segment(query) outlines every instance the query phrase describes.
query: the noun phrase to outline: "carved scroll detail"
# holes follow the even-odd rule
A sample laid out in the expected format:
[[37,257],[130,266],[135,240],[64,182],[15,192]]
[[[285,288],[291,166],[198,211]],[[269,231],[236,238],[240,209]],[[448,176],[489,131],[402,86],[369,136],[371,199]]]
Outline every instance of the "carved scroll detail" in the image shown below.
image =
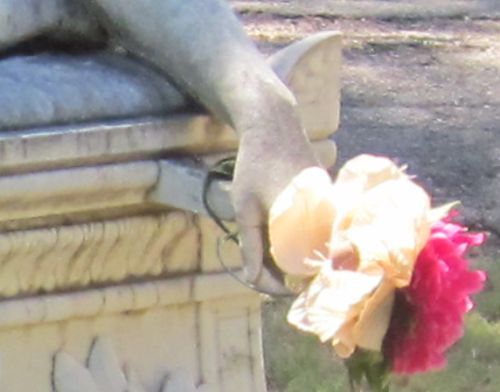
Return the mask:
[[[146,392],[138,376],[132,368],[126,364],[121,365],[110,341],[102,337],[97,337],[92,345],[86,367],[80,363],[67,353],[59,352],[55,354],[52,381],[54,392]],[[197,387],[181,373],[168,374],[161,388],[161,392],[193,392],[202,390]]]

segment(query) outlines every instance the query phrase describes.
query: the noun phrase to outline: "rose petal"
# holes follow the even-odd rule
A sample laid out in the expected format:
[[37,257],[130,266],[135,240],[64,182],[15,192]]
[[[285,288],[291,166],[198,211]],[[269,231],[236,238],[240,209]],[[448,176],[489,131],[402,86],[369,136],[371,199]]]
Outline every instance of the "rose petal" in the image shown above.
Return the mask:
[[316,167],[303,170],[278,197],[273,204],[270,211],[269,232],[271,247],[271,252],[277,265],[285,272],[294,275],[312,275],[318,270],[310,263],[306,263],[306,259],[317,259],[319,254],[327,255],[327,242],[330,237],[334,213],[334,208],[331,202],[331,179],[325,170]]
[[384,157],[363,154],[353,158],[345,163],[343,167],[339,171],[336,182],[337,185],[342,186],[348,183],[358,183],[362,188],[365,191],[389,180],[402,178],[406,178],[407,176],[404,172],[390,160]]
[[359,315],[362,309],[362,303],[381,283],[383,276],[366,274],[345,270],[337,271],[325,266],[309,286],[297,299],[293,304],[288,314],[288,322],[301,330],[318,335],[321,341],[332,339],[342,326],[350,320]]
[[388,329],[392,312],[395,294],[395,286],[390,282],[385,281],[378,287],[373,295],[366,301],[363,309],[359,317],[359,321],[354,325],[354,336],[358,346],[365,349],[371,350],[380,351],[382,346],[383,340]]
[[[379,185],[366,193],[356,209],[351,215],[350,225],[343,234],[351,241],[356,248],[360,259],[359,271],[371,270],[376,266],[380,266],[385,270],[387,278],[391,280],[399,287],[406,286],[409,282],[416,258],[418,254],[425,244],[430,232],[430,223],[427,218],[430,207],[430,199],[425,191],[407,178],[401,178],[397,180],[391,180]],[[339,233],[332,232],[332,244]]]
[[343,326],[336,335],[336,336],[332,341],[332,345],[334,349],[336,354],[341,358],[347,358],[351,356],[354,352],[356,348],[357,344],[354,334],[355,325],[357,320],[356,319],[352,319],[347,322]]
[[486,278],[483,272],[470,270],[465,254],[469,246],[474,246],[481,238],[475,233],[468,233],[465,227],[449,222],[455,214],[451,212],[449,216],[440,221],[433,223],[430,236],[424,248],[418,256],[410,285],[402,290],[397,299],[393,316],[387,337],[384,341],[384,354],[392,365],[392,371],[403,374],[410,374],[441,369],[446,363],[445,353],[463,334],[464,315],[472,308],[471,295],[481,289]]

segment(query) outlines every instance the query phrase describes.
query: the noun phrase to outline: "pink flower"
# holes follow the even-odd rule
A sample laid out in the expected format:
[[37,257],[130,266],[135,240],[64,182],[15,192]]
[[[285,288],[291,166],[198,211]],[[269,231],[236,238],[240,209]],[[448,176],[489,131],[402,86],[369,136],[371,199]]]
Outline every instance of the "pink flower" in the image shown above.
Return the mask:
[[469,296],[480,291],[486,278],[485,272],[479,271],[468,270],[468,260],[464,257],[468,247],[482,244],[485,236],[479,233],[468,233],[464,227],[451,222],[449,217],[432,225],[430,239],[418,256],[410,285],[398,292],[390,326],[384,342],[385,355],[390,361],[393,373],[410,374],[440,369],[446,365],[445,351],[461,338],[463,331],[464,316],[473,306]]

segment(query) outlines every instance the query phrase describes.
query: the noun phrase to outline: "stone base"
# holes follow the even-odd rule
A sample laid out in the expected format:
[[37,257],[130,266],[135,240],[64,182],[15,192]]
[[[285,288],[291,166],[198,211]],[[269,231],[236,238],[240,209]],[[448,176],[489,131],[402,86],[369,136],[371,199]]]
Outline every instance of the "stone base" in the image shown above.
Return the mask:
[[180,278],[111,287],[101,290],[92,290],[20,300],[5,301],[0,306],[0,313],[4,315],[0,323],[0,390],[6,392],[55,392],[170,391],[265,391],[260,335],[260,297],[243,286],[225,273],[191,275]]

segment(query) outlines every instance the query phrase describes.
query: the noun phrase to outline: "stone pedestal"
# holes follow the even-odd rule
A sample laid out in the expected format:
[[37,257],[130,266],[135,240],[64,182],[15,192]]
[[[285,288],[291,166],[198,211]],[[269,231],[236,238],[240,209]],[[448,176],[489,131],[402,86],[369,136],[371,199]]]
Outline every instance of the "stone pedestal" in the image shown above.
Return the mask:
[[[47,392],[182,391],[247,392],[266,391],[261,348],[260,296],[237,281],[227,270],[240,275],[241,263],[239,250],[231,244],[223,244],[224,267],[217,256],[217,238],[223,235],[211,219],[205,216],[201,196],[202,183],[208,167],[219,158],[236,153],[237,141],[235,133],[209,116],[198,114],[178,114],[165,116],[93,122],[89,121],[53,126],[22,128],[0,132],[0,391],[5,392]],[[271,59],[277,71],[296,94],[302,119],[316,150],[326,165],[333,164],[336,146],[327,138],[338,126],[340,43],[338,35],[325,34],[293,46]],[[233,218],[228,193],[231,184],[219,183],[210,189],[209,197],[219,214],[229,221]]]

